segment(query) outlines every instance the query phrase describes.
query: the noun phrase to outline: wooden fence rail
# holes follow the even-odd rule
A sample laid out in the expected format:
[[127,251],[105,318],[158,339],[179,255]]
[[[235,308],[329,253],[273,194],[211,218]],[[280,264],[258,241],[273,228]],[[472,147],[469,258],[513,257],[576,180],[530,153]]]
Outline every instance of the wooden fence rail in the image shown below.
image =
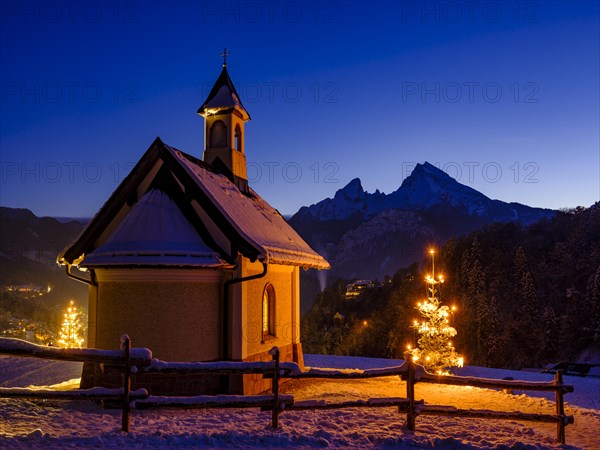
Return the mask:
[[[573,417],[564,414],[564,393],[573,392],[573,386],[563,384],[562,371],[557,371],[553,382],[530,382],[515,380],[497,380],[469,377],[434,375],[427,373],[422,366],[415,365],[409,356],[401,366],[380,369],[354,370],[314,369],[302,371],[296,363],[280,362],[279,348],[274,347],[270,351],[272,362],[232,362],[228,361],[200,363],[168,362],[153,359],[150,350],[143,348],[131,348],[131,340],[125,334],[122,338],[121,350],[75,349],[60,349],[40,346],[16,339],[0,338],[0,354],[70,361],[104,363],[123,367],[123,389],[94,388],[85,390],[60,391],[46,389],[0,388],[0,397],[15,398],[49,398],[70,400],[83,398],[120,400],[122,412],[122,431],[129,431],[131,409],[172,407],[187,408],[256,408],[272,412],[271,420],[273,428],[279,428],[279,414],[285,411],[318,410],[364,407],[397,407],[399,413],[406,413],[406,425],[409,430],[415,430],[417,415],[454,416],[501,420],[518,420],[557,423],[557,441],[565,443],[565,426],[574,422]],[[427,405],[424,401],[415,399],[415,384],[419,382],[501,389],[540,391],[551,391],[555,392],[556,414],[530,414],[519,412],[461,409],[450,406]],[[205,395],[189,397],[151,396],[145,389],[131,390],[131,376],[134,365],[137,369],[173,373],[234,374],[261,374],[265,378],[272,378],[272,394],[247,396],[225,395]],[[407,398],[379,398],[331,403],[321,400],[294,401],[294,396],[279,394],[280,379],[287,378],[299,379],[306,378],[359,379],[399,375],[406,383]]]
[[[113,350],[62,348],[50,347],[33,344],[29,342],[18,339],[10,338],[0,338],[0,354],[4,354],[21,357],[30,357],[77,362],[87,362],[102,363],[116,365],[125,365],[123,350]],[[131,365],[146,366],[151,364],[152,356],[151,351],[145,348],[137,348],[131,350]],[[129,339],[125,335],[122,340]]]
[[[123,390],[119,388],[112,389],[97,387],[89,389],[78,389],[65,391],[48,389],[16,388],[10,388],[0,387],[0,398],[30,398],[53,399],[66,399],[70,400],[79,399],[107,400],[114,399],[120,399],[123,395]],[[148,398],[148,393],[146,389],[140,389],[130,392],[130,399],[135,400]]]
[[130,391],[131,379],[131,368],[134,364],[147,365],[151,364],[151,352],[146,348],[131,349],[129,336],[125,335],[121,339],[121,350],[77,349],[58,348],[41,346],[17,339],[9,338],[0,338],[0,354],[4,354],[22,357],[31,357],[67,361],[102,363],[120,366],[124,366],[124,384],[122,389],[112,389],[97,387],[85,390],[81,389],[68,391],[44,389],[9,388],[0,388],[0,397],[15,398],[47,398],[69,400],[79,399],[83,398],[105,400],[120,400],[122,412],[122,431],[129,432],[129,416],[131,409],[131,401],[148,397],[147,389],[140,389],[133,392]]
[[529,414],[518,412],[509,412],[471,409],[467,410],[446,406],[421,405],[410,407],[407,413],[407,428],[414,430],[416,415],[433,415],[454,416],[489,419],[520,420],[555,423],[557,424],[557,440],[564,445],[566,440],[565,431],[565,426],[574,423],[574,417],[565,415],[563,394],[574,391],[573,386],[563,384],[562,371],[557,371],[554,381],[548,382],[530,382],[515,380],[496,380],[471,377],[464,377],[428,374],[420,365],[421,372],[417,381],[413,375],[416,371],[415,365],[410,356],[406,354],[406,362],[408,366],[408,373],[403,377],[407,382],[407,397],[414,402],[414,384],[417,382],[502,389],[513,389],[537,391],[555,391],[556,415],[540,414]]

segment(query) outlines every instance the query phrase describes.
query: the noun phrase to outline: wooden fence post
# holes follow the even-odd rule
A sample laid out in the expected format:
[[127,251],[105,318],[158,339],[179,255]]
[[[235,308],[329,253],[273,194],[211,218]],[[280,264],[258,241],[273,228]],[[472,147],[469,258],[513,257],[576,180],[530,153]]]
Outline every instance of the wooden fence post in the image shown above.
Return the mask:
[[563,374],[561,369],[558,369],[555,374],[554,383],[557,387],[555,391],[556,411],[558,417],[559,415],[559,420],[557,423],[557,438],[561,444],[565,444],[566,440],[565,431],[564,399],[564,394],[562,386],[563,384]]
[[415,393],[414,389],[415,381],[415,371],[414,362],[412,359],[412,355],[408,354],[406,358],[408,365],[407,388],[406,386],[407,393],[407,397],[409,401],[406,424],[409,430],[414,431],[415,429],[416,410],[415,407]]
[[280,350],[275,346],[272,350],[272,355],[274,363],[274,372],[272,380],[273,405],[272,416],[272,427],[276,430],[279,426],[279,414],[280,410],[279,399],[280,358]]
[[123,392],[122,417],[122,432],[129,432],[130,420],[130,399],[131,377],[131,360],[130,355],[131,341],[129,337],[125,334],[123,343],[124,357],[124,363]]

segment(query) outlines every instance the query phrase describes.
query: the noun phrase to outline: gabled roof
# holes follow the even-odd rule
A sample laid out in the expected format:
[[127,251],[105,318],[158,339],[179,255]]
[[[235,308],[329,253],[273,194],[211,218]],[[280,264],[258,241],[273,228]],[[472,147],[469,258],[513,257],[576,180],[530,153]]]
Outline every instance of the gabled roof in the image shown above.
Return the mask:
[[136,203],[106,242],[85,256],[82,264],[87,267],[122,266],[151,266],[162,265],[185,266],[218,267],[229,266],[216,251],[209,247],[170,197],[159,189],[155,188],[150,190]]
[[250,120],[250,115],[244,107],[237,93],[233,83],[228,73],[226,66],[223,66],[222,71],[202,106],[198,109],[197,113],[205,117],[208,115],[216,114],[222,112],[227,112],[233,109],[239,111],[242,116],[243,120]]
[[[153,237],[157,242],[148,243],[143,235],[135,236],[142,231],[137,224],[149,223],[154,220],[147,208],[157,200],[162,205],[160,209],[174,215],[165,220],[184,228],[183,219],[172,209],[178,207],[200,238],[199,240],[187,230],[185,240],[199,254],[206,251],[207,265],[213,267],[218,260],[228,264],[234,263],[239,253],[253,261],[258,260],[268,263],[295,265],[308,268],[327,269],[330,265],[300,237],[278,212],[252,190],[244,194],[226,177],[213,171],[209,165],[164,143],[158,137],[73,244],[66,248],[57,258],[60,264],[77,264],[85,267],[107,252],[115,254],[116,259],[126,255],[117,253],[129,250],[123,243],[125,239],[132,239],[131,248],[141,257],[145,250],[152,251],[152,247],[165,251],[179,238],[170,233],[165,237],[157,237],[158,229],[144,231],[147,237]],[[166,206],[162,197],[158,198],[153,194],[147,197],[157,185],[168,186],[171,191],[167,198],[173,199],[173,206]],[[228,248],[223,248],[209,231],[212,223],[232,244]],[[203,210],[202,214],[192,207],[193,202]],[[164,181],[155,183],[160,178]],[[173,180],[167,183],[163,180]]]

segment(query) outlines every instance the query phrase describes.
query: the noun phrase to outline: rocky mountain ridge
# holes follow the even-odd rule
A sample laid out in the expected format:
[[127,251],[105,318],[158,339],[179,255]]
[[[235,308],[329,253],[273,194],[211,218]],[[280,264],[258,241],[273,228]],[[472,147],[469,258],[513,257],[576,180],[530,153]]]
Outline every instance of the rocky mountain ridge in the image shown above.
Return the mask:
[[323,254],[332,265],[331,275],[346,278],[382,278],[422,258],[423,248],[435,243],[443,244],[448,237],[465,235],[493,222],[517,222],[527,225],[553,217],[557,211],[491,199],[476,190],[458,182],[441,170],[426,162],[417,165],[397,190],[389,194],[384,194],[378,190],[367,194],[358,178],[354,179],[343,188],[337,191],[333,198],[328,198],[308,207],[303,207],[290,219],[290,223],[313,248]]

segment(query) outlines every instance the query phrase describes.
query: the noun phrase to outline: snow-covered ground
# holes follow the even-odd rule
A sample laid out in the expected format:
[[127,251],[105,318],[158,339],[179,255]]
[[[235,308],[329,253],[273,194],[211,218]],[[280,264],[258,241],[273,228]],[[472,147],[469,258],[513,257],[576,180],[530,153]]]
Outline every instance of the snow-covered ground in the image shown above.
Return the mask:
[[[566,427],[567,447],[555,443],[555,425],[531,422],[505,421],[427,416],[417,417],[415,433],[404,428],[405,415],[397,412],[395,408],[357,408],[322,411],[290,411],[282,413],[280,430],[271,430],[269,413],[253,409],[205,410],[135,410],[131,416],[131,433],[120,432],[120,411],[104,409],[90,401],[57,401],[0,399],[0,447],[21,448],[75,448],[90,447],[137,448],[182,446],[227,448],[236,447],[359,447],[485,449],[600,448],[600,378],[565,377],[566,382],[575,386],[575,392],[566,396],[566,412],[575,416],[575,424]],[[554,402],[549,400],[552,394],[515,392],[511,394],[496,390],[427,384],[416,384],[416,396],[429,404],[452,405],[456,407],[537,413],[554,413]],[[296,400],[320,399],[335,401],[381,397],[406,397],[405,385],[397,376],[361,380],[344,380],[306,379],[290,381],[282,386],[282,393],[294,395]],[[75,388],[82,364],[26,358],[0,357],[0,386],[52,386],[60,383],[60,389]],[[306,364],[313,367],[348,368],[372,368],[399,365],[399,361],[378,359],[305,355]],[[550,380],[552,375],[470,367],[466,367],[458,374],[498,378],[511,377],[524,380]]]

